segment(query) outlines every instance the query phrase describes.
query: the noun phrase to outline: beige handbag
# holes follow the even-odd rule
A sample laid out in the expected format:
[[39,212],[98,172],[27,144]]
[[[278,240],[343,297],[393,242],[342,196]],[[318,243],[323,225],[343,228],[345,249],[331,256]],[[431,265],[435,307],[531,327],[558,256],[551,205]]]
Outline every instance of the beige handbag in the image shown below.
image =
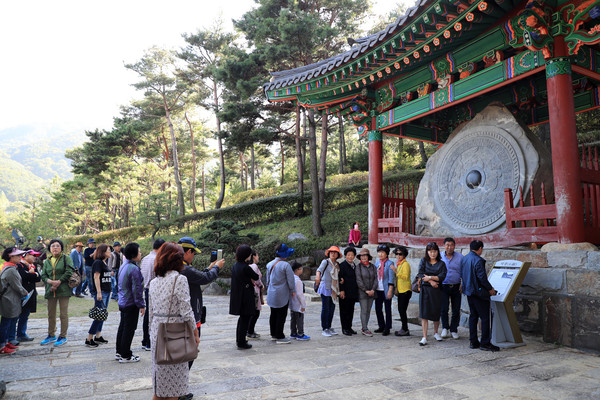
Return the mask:
[[191,361],[197,358],[198,352],[198,347],[195,338],[195,328],[192,321],[174,322],[169,322],[171,315],[171,307],[176,283],[179,276],[177,276],[174,282],[169,308],[169,312],[167,322],[160,323],[158,327],[158,333],[156,342],[155,361],[157,365],[164,365],[177,364]]

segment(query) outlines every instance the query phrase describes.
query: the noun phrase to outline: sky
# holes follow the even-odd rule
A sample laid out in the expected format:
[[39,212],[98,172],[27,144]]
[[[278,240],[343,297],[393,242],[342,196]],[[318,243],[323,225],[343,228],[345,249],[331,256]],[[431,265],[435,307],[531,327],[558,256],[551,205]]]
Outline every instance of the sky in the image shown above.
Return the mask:
[[[208,28],[221,17],[227,30],[233,30],[231,19],[240,17],[255,5],[254,0],[109,0],[93,2],[78,0],[18,0],[0,2],[0,74],[2,81],[0,96],[0,130],[25,125],[35,126],[39,129],[78,130],[111,129],[113,117],[119,115],[119,107],[142,95],[131,86],[137,79],[136,74],[126,69],[123,64],[136,62],[149,47],[180,48],[185,44],[181,34],[195,32],[199,29]],[[391,1],[375,0],[389,9]]]

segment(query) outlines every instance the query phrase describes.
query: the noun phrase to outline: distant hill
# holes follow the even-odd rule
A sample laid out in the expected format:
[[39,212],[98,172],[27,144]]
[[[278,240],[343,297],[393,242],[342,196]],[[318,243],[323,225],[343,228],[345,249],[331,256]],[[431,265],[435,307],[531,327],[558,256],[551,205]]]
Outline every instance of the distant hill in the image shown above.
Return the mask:
[[66,180],[72,177],[70,161],[63,156],[66,150],[81,145],[86,138],[83,131],[73,131],[57,127],[19,126],[0,130],[0,178],[0,192],[4,192],[9,201],[27,201],[40,194],[40,189],[56,176]]

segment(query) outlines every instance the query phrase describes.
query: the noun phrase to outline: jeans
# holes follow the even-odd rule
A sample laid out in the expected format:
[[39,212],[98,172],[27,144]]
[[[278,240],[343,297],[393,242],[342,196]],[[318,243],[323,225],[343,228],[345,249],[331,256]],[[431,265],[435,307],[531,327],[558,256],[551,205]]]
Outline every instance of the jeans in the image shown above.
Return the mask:
[[[375,293],[376,298],[375,301],[375,309],[378,323],[378,327],[381,329],[390,330],[392,327],[392,317],[391,306],[392,300],[386,298],[386,292],[377,290]],[[385,319],[383,312],[383,305],[385,305]]]
[[85,270],[84,266],[81,266],[77,268],[77,270],[81,277],[81,281],[79,285],[75,288],[73,290],[75,295],[81,295],[81,293],[85,291],[85,288],[87,284],[87,277],[85,274]]
[[137,306],[133,305],[124,308],[120,308],[121,317],[116,340],[116,353],[120,354],[122,358],[128,359],[132,356],[131,345],[137,327],[140,310]]
[[[441,316],[442,328],[451,330],[449,332],[457,332],[460,319],[460,311],[462,295],[460,291],[460,285],[458,284],[451,285],[443,284],[442,287],[442,293]],[[450,303],[452,312],[450,324],[449,322],[448,315]]]
[[335,309],[335,304],[334,304],[331,296],[321,295],[322,304],[321,319],[321,325],[323,330],[332,328],[331,327]]
[[278,339],[285,339],[284,327],[287,316],[288,304],[283,307],[279,308],[271,308],[271,312],[269,321],[270,325],[270,332],[272,337]]
[[7,331],[8,335],[8,341],[16,340],[16,333],[17,325],[19,317],[15,317],[10,319],[10,324]]
[[249,322],[248,329],[248,334],[252,334],[256,333],[255,330],[255,326],[257,321],[260,316],[261,311],[260,310],[256,310],[255,314],[251,317]]
[[[117,300],[118,298],[118,289],[117,280],[115,276],[112,276],[111,277],[111,291],[112,293],[111,297],[113,300]],[[117,274],[116,270],[115,272],[115,275]]]
[[27,335],[26,333],[28,320],[30,313],[29,307],[23,309],[19,317],[18,318],[18,323],[16,331],[17,339],[22,337],[26,337]]
[[347,297],[344,299],[339,298],[339,310],[341,326],[343,331],[352,329],[352,323],[356,299],[351,299]]
[[401,330],[408,331],[408,327],[407,310],[411,296],[412,296],[412,291],[408,291],[403,293],[397,293],[398,306],[398,310],[400,315],[402,326]]
[[364,331],[368,330],[368,323],[370,318],[370,314],[375,296],[371,297],[364,293],[360,293],[359,304],[360,302],[360,316],[362,328]]
[[143,317],[143,333],[142,346],[149,347],[151,347],[151,342],[149,334],[149,289],[145,288],[147,289],[144,289],[144,295],[146,307],[146,311]]
[[[104,321],[100,321],[94,320],[92,323],[88,333],[94,335],[98,333],[101,333]],[[110,292],[102,292],[102,301],[95,300],[95,306],[100,307],[107,308],[110,297]]]
[[89,293],[94,299],[96,296],[96,290],[93,279],[92,272],[92,266],[85,265],[85,269],[86,277]]
[[19,317],[11,318],[1,317],[0,322],[0,349],[4,347],[7,343],[9,340],[8,335],[9,337],[9,331],[10,327],[13,323],[13,319],[16,323],[17,318]]
[[291,311],[291,335],[296,335],[301,337],[304,336],[304,313],[301,312]]
[[491,323],[490,312],[490,300],[484,300],[474,295],[470,296],[467,296],[468,302],[470,309],[469,321],[470,337],[470,342],[474,344],[478,343],[477,330],[478,320],[481,319],[481,339],[480,344],[485,345],[490,344],[490,329]]

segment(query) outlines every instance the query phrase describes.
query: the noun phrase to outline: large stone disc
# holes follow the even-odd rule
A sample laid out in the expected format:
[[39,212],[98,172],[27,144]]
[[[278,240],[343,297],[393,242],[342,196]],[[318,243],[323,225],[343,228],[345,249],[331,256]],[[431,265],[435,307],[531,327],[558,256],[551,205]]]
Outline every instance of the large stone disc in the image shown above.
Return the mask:
[[515,139],[505,131],[493,126],[478,126],[473,129],[468,128],[448,144],[439,163],[439,168],[435,176],[434,202],[443,219],[449,220],[459,232],[471,235],[485,233],[497,228],[505,221],[504,198],[500,194],[506,188],[512,188],[514,193],[523,184],[526,168],[523,153]]

